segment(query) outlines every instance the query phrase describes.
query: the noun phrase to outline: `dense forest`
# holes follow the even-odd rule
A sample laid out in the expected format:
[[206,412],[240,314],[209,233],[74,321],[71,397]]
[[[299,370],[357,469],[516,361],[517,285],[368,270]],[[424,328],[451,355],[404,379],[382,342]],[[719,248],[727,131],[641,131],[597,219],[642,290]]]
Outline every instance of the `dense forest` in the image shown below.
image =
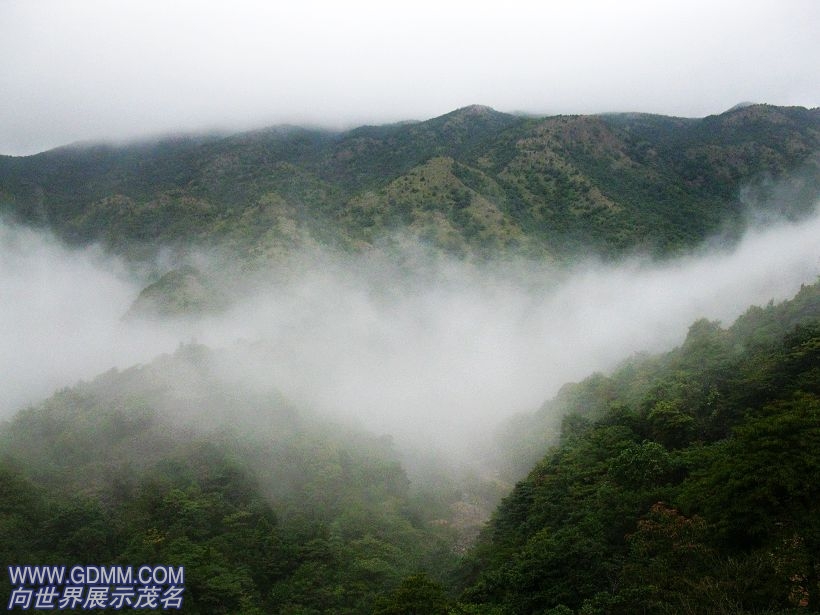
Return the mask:
[[465,600],[488,607],[477,612],[520,613],[768,613],[793,608],[820,611],[820,513],[818,509],[820,481],[820,283],[814,283],[787,303],[752,308],[727,329],[705,319],[692,324],[684,345],[668,354],[630,360],[610,376],[596,375],[579,384],[569,386],[519,428],[522,437],[542,430],[551,405],[560,405],[564,412],[558,441],[503,501],[462,568]]
[[[283,394],[269,374],[286,367],[267,358],[272,339],[236,339],[223,347],[181,339],[175,351],[69,383],[0,422],[0,561],[9,564],[167,564],[186,568],[183,613],[445,615],[712,613],[741,615],[820,612],[820,283],[814,275],[789,300],[750,307],[730,325],[699,318],[676,349],[624,356],[615,369],[566,384],[538,409],[498,409],[493,441],[466,442],[475,463],[457,466],[428,448],[418,450],[345,414],[331,416]],[[185,319],[220,314],[261,279],[284,295],[284,281],[336,257],[373,253],[396,267],[371,266],[381,302],[413,295],[417,288],[397,290],[403,268],[437,279],[405,244],[423,252],[502,277],[515,257],[554,268],[556,281],[580,274],[570,267],[590,255],[616,265],[638,254],[648,262],[680,262],[710,241],[728,251],[753,220],[804,220],[814,213],[820,193],[820,115],[817,110],[751,105],[699,120],[627,114],[534,118],[470,106],[435,119],[337,132],[281,127],[235,135],[186,136],[122,145],[72,145],[29,157],[0,156],[0,222],[49,232],[61,246],[93,247],[142,273],[130,308],[118,316],[123,327],[157,321],[183,332]],[[259,376],[244,378],[250,354],[269,362]],[[276,267],[315,249],[323,257],[292,267]],[[525,312],[557,282],[540,280],[542,295],[525,295]],[[9,606],[14,586],[1,582],[0,603]],[[469,310],[440,299],[430,309]],[[344,269],[326,267],[331,278],[355,277]],[[283,328],[313,324],[298,313]],[[356,368],[343,347],[334,357]],[[455,368],[448,378],[478,378]],[[527,344],[549,344],[549,339],[528,337]],[[530,367],[510,361],[510,373]],[[308,292],[302,307],[320,299]],[[386,386],[372,373],[372,387]]]
[[[820,609],[820,493],[820,282],[804,287],[792,301],[751,308],[728,329],[704,320],[693,323],[683,345],[667,354],[631,358],[610,376],[598,375],[566,387],[540,411],[517,421],[505,434],[508,459],[520,461],[520,450],[540,449],[547,453],[504,499],[475,544],[465,552],[464,485],[443,480],[423,488],[411,484],[388,440],[321,420],[290,406],[280,396],[234,390],[218,377],[216,352],[189,345],[148,365],[104,374],[24,411],[1,427],[3,556],[5,562],[99,562],[167,561],[187,566],[186,612],[197,613],[680,613],[769,613]],[[560,417],[559,435],[532,442],[533,434],[549,434],[555,417]]]
[[[429,495],[412,488],[388,441],[302,414],[274,393],[252,394],[219,377],[217,354],[200,346],[186,346],[147,365],[105,374],[88,383],[59,392],[39,406],[21,412],[1,430],[0,445],[3,454],[3,562],[173,562],[186,567],[186,613],[369,612],[377,596],[418,570],[430,570],[440,582],[455,564],[458,532],[439,518],[450,515],[445,497],[458,498],[455,484]],[[8,604],[8,585],[0,596]]]
[[819,110],[752,105],[698,120],[639,114],[530,118],[500,113],[486,107],[470,106],[431,120],[334,132],[282,127],[229,136],[187,136],[128,145],[74,145],[26,157],[0,157],[0,211],[25,222],[53,228],[63,239],[76,243],[99,241],[114,251],[140,257],[162,244],[188,250],[192,244],[218,246],[259,265],[297,249],[320,244],[354,251],[387,245],[399,229],[451,254],[477,258],[511,252],[562,260],[583,249],[613,256],[640,251],[662,254],[679,253],[715,233],[737,233],[747,220],[749,206],[759,206],[759,213],[798,216],[813,210],[818,189]]

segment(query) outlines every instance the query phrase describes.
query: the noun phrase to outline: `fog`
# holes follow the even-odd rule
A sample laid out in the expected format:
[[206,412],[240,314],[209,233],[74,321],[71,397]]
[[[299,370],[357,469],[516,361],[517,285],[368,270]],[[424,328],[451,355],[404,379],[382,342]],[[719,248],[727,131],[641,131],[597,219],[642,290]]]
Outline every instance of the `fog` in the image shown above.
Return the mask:
[[510,414],[535,409],[565,382],[580,380],[594,371],[610,369],[636,351],[665,351],[681,343],[691,322],[699,318],[717,319],[727,325],[750,305],[785,299],[820,275],[820,215],[799,224],[781,223],[750,231],[733,249],[703,248],[688,256],[659,264],[639,257],[615,264],[589,259],[564,269],[521,260],[476,265],[431,255],[421,246],[407,247],[399,259],[375,253],[363,256],[310,254],[287,269],[252,279],[226,312],[206,317],[157,321],[121,318],[147,281],[146,275],[95,248],[71,251],[46,234],[4,224],[0,227],[0,417],[8,417],[22,407],[115,366],[121,368],[148,361],[193,340],[223,350],[225,377],[256,389],[276,388],[297,406],[322,414],[352,418],[373,432],[392,434],[399,443],[424,443],[457,451]]
[[427,0],[382,2],[309,0],[294,2],[179,0],[170,3],[156,0],[2,0],[0,7],[0,66],[0,154],[30,154],[78,140],[124,139],[159,133],[226,128],[232,131],[278,123],[311,124],[336,127],[434,117],[470,104],[485,104],[503,111],[543,114],[636,111],[699,117],[723,111],[742,101],[815,107],[820,97],[817,69],[819,4],[813,0],[745,0],[660,2],[645,0],[558,2],[438,2]]

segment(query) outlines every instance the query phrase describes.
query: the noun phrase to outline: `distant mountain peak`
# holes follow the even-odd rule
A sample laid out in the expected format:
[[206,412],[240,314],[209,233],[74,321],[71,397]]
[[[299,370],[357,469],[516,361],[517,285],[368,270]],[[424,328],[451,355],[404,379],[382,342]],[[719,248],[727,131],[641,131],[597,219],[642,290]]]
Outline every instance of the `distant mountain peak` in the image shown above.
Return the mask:
[[477,119],[481,120],[503,118],[509,116],[488,106],[475,104],[459,108],[432,120],[433,121],[440,119],[468,119],[473,120]]
[[454,111],[454,113],[459,113],[469,115],[488,115],[501,113],[489,106],[477,104],[473,104],[461,108]]
[[747,108],[753,106],[760,104],[755,102],[747,101],[742,102],[738,103],[730,108],[725,112],[727,113]]

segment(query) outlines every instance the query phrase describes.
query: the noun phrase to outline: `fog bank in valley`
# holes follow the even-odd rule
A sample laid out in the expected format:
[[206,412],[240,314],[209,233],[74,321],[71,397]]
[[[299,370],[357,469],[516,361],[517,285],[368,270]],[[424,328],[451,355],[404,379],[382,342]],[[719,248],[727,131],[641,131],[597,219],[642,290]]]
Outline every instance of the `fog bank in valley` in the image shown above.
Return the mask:
[[111,367],[126,368],[193,340],[223,350],[225,377],[256,389],[277,388],[297,406],[359,420],[367,429],[396,436],[398,442],[423,442],[456,449],[467,445],[475,435],[513,413],[535,409],[563,384],[612,367],[634,352],[668,350],[682,341],[691,322],[702,317],[729,323],[750,305],[788,298],[820,274],[820,215],[800,224],[781,224],[751,231],[732,250],[705,250],[664,264],[637,259],[615,264],[588,259],[564,270],[522,261],[477,265],[431,257],[418,247],[398,260],[381,256],[310,255],[286,274],[274,272],[266,282],[255,279],[224,314],[161,322],[121,319],[147,280],[97,249],[69,250],[44,234],[7,225],[0,226],[0,416],[7,419],[15,411],[81,379],[89,379]]

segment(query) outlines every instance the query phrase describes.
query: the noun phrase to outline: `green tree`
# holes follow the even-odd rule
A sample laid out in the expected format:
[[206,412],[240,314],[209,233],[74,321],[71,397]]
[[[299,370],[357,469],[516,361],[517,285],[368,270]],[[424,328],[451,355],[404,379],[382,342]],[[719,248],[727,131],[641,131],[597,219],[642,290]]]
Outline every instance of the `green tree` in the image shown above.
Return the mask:
[[448,615],[450,602],[447,598],[442,586],[432,581],[426,574],[420,573],[408,577],[402,581],[400,585],[386,596],[377,600],[373,613],[377,615]]

